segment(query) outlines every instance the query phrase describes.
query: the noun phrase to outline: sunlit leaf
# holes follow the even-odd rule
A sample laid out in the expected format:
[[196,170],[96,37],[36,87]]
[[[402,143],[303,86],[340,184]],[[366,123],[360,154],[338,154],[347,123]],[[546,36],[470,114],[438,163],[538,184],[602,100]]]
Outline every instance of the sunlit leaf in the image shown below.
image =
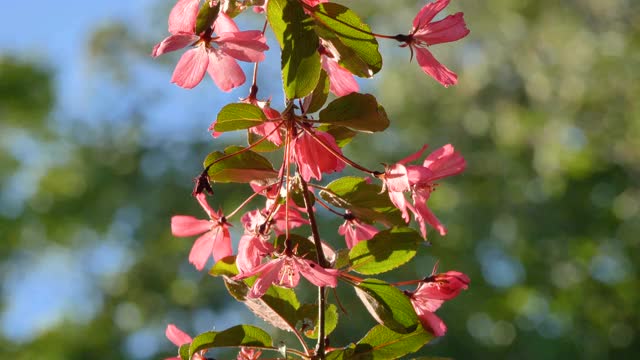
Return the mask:
[[318,37],[314,31],[314,22],[304,11],[301,4],[296,1],[284,0],[270,0],[267,6],[267,18],[282,49],[281,60],[282,77],[285,96],[289,99],[302,98],[308,95],[315,89],[320,77],[320,56],[318,52]]
[[367,183],[364,178],[354,177],[343,177],[332,182],[326,186],[327,190],[320,191],[319,196],[326,201],[335,206],[349,210],[353,213],[355,217],[366,222],[379,222],[388,226],[405,224],[398,209],[392,204],[387,194],[381,192],[381,186]]
[[192,356],[199,351],[206,349],[220,347],[230,347],[249,346],[268,347],[272,347],[272,340],[269,334],[265,331],[255,326],[247,325],[238,325],[220,332],[211,331],[200,334],[194,338],[189,349],[189,355]]
[[348,127],[354,130],[366,132],[377,132],[385,130],[389,125],[389,120],[383,107],[379,105],[375,97],[370,94],[353,93],[338,98],[328,104],[326,108],[321,111],[319,115],[319,122]]
[[317,26],[316,31],[319,36],[339,53],[339,64],[355,75],[361,77],[371,77],[382,68],[382,58],[378,50],[378,44],[376,38],[372,35],[369,26],[363,22],[352,10],[340,4],[329,2],[317,5],[314,9],[313,16]]
[[245,129],[259,125],[266,121],[266,117],[263,111],[256,105],[245,103],[232,103],[223,107],[218,114],[214,128],[215,132],[224,132]]
[[359,273],[369,275],[377,274],[392,270],[406,263],[414,257],[419,243],[423,242],[422,237],[413,229],[406,227],[394,228],[377,233],[374,237],[367,241],[361,241],[349,251],[349,257],[351,265],[351,269]]
[[267,180],[277,177],[277,173],[273,168],[269,160],[256,153],[249,150],[244,151],[238,154],[217,162],[215,161],[225,156],[238,152],[244,148],[237,146],[231,146],[226,148],[224,153],[218,151],[210,153],[206,158],[203,165],[206,169],[211,164],[208,171],[209,178],[213,181],[218,182],[234,182],[247,183],[253,180]]
[[[317,339],[319,330],[317,319],[318,319],[318,304],[303,304],[298,310],[298,319],[313,324],[313,328],[307,328],[304,332],[305,336],[313,339]],[[328,304],[325,309],[325,336],[327,336],[334,331],[338,323],[338,314],[337,307],[333,304]]]
[[406,334],[414,331],[420,324],[414,309],[409,299],[403,292],[383,281],[375,279],[366,279],[354,287],[356,293],[369,312],[376,321],[381,324],[396,332]]

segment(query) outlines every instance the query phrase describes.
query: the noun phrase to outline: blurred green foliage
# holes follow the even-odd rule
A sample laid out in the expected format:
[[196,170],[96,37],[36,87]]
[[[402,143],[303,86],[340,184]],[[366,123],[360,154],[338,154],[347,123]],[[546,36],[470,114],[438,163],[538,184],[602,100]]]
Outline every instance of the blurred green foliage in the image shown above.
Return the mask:
[[[346,154],[372,167],[398,160],[428,142],[433,148],[451,142],[465,155],[469,167],[463,175],[444,181],[430,199],[433,209],[450,230],[446,238],[431,234],[433,246],[420,249],[421,255],[403,277],[421,277],[429,273],[436,259],[440,259],[440,271],[457,269],[471,276],[471,288],[437,312],[449,326],[448,335],[426,347],[422,353],[464,359],[632,358],[640,347],[640,285],[638,281],[640,218],[640,33],[640,2],[629,0],[578,0],[574,1],[493,0],[453,2],[451,11],[463,10],[472,34],[458,43],[432,47],[435,57],[459,74],[459,85],[445,89],[423,74],[415,63],[407,64],[409,53],[392,43],[381,42],[385,65],[377,79],[364,83],[385,107],[391,121],[392,133],[356,137]],[[0,353],[10,359],[143,359],[174,355],[174,347],[162,338],[165,325],[171,321],[191,332],[203,322],[225,316],[240,320],[220,281],[194,271],[185,261],[192,242],[170,236],[169,219],[172,214],[201,214],[189,195],[192,179],[208,151],[223,149],[222,143],[149,142],[143,135],[145,101],[135,104],[119,124],[98,121],[98,126],[61,117],[53,112],[56,97],[51,70],[45,65],[6,56],[0,58],[0,185],[0,239],[2,315],[6,318],[13,291],[25,278],[14,274],[30,271],[29,261],[63,248],[97,299],[94,312],[79,318],[72,310],[47,323],[23,342],[0,333]],[[112,49],[139,57],[147,39],[118,24],[109,30],[98,29],[90,50],[91,57],[104,62],[94,70],[112,67],[120,80],[133,70],[119,63]],[[408,32],[412,18],[423,2],[347,2],[379,33]],[[348,311],[330,340],[342,346],[373,324],[347,288],[337,292]],[[226,209],[237,205],[248,191],[221,184],[214,203]],[[100,260],[102,242],[123,247],[127,256],[114,270]],[[338,220],[326,217],[325,239],[339,243],[335,230]],[[55,130],[56,124],[71,120],[65,131]],[[57,281],[72,287],[76,277]],[[97,249],[95,259],[81,249]],[[165,35],[159,28],[154,40]]]

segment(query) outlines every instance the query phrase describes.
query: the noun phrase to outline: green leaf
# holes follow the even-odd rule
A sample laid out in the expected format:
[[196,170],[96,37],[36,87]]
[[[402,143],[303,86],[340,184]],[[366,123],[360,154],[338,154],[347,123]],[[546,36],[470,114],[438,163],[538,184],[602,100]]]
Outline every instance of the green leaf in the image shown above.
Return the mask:
[[328,133],[333,136],[338,146],[342,148],[348,144],[358,133],[346,127],[327,124],[324,124],[317,127],[318,131],[324,131]]
[[220,7],[220,2],[218,2],[212,7],[210,7],[211,1],[205,1],[202,5],[198,13],[196,21],[196,26],[195,33],[200,34],[211,27],[217,18],[219,13]]
[[[312,328],[304,331],[304,335],[312,339],[317,339],[319,330],[318,323],[318,304],[303,304],[298,310],[297,318],[303,322],[305,319],[310,321],[315,326]],[[327,336],[334,331],[338,323],[338,314],[337,307],[333,304],[329,304],[325,310],[325,336]]]
[[268,347],[272,347],[272,340],[269,334],[265,331],[257,327],[249,325],[237,325],[221,332],[209,331],[196,336],[192,341],[189,351],[191,357],[199,351],[206,349],[220,347],[232,347],[247,346]]
[[350,266],[349,253],[349,249],[345,248],[337,251],[336,252],[336,258],[334,266],[334,268],[339,269],[346,268],[344,267]]
[[420,325],[419,320],[409,299],[403,292],[383,281],[376,279],[366,279],[354,287],[357,295],[363,303],[369,312],[378,323],[387,327],[395,332],[406,334],[412,332]]
[[372,94],[351,93],[351,94],[338,98],[333,101],[324,109],[319,113],[319,122],[345,126],[355,130],[366,132],[377,132],[385,130],[389,125],[389,120],[383,107],[377,103],[376,99]]
[[191,343],[185,343],[179,347],[179,355],[181,359],[182,360],[190,360],[189,352],[190,344]]
[[[230,294],[237,300],[244,303],[254,314],[278,328],[290,332],[294,330],[297,322],[297,311],[300,305],[295,292],[291,289],[275,286],[271,286],[267,292],[260,298],[256,299],[252,299],[247,297],[250,287],[244,281],[238,281],[225,277],[224,279],[225,285]],[[252,285],[255,280],[255,278],[244,280]]]
[[413,229],[406,227],[394,228],[379,232],[374,237],[367,241],[361,241],[349,251],[349,257],[352,270],[362,274],[369,275],[377,274],[392,270],[406,263],[416,255],[418,245],[423,241],[422,237]]
[[355,349],[355,344],[352,343],[346,347],[338,349],[334,349],[334,350],[326,354],[326,360],[347,360],[352,359],[353,354]]
[[313,113],[320,110],[325,103],[328,97],[329,93],[330,86],[329,79],[326,72],[323,70],[321,70],[320,77],[318,83],[312,93],[304,99],[303,108],[305,109],[305,113]]
[[334,181],[327,185],[327,190],[320,191],[319,196],[326,201],[335,206],[350,210],[356,218],[369,223],[375,222],[379,222],[389,226],[405,224],[398,209],[392,204],[387,194],[380,193],[381,189],[380,185],[368,184],[363,178],[355,177],[344,177]]
[[224,258],[216,262],[212,268],[210,269],[209,274],[213,276],[225,276],[232,277],[239,274],[235,261],[237,256],[232,255]]
[[376,38],[372,35],[369,26],[363,22],[355,13],[345,6],[335,3],[324,3],[316,6],[312,15],[317,25],[316,32],[324,41],[329,42],[331,47],[339,53],[339,64],[355,75],[361,77],[371,77],[382,68],[382,58],[378,50],[378,44]]
[[354,350],[349,359],[385,360],[390,359],[397,359],[409,354],[417,351],[434,337],[424,330],[422,326],[418,326],[415,331],[405,334],[400,334],[380,325],[376,325],[356,345]]
[[[290,199],[292,199],[297,206],[304,208],[305,204],[303,189],[300,176],[295,176],[291,181],[291,185],[289,193]],[[310,190],[308,193],[312,207],[315,203],[315,195]]]
[[234,103],[224,106],[219,112],[213,129],[218,132],[224,132],[250,128],[262,124],[266,119],[264,112],[256,105],[245,103]]
[[[277,177],[277,173],[273,168],[269,160],[254,152],[248,150],[218,162],[209,167],[208,174],[211,180],[217,182],[232,182],[247,183],[253,180],[261,180],[265,181]],[[226,148],[224,153],[218,151],[210,153],[206,158],[203,165],[206,168],[215,161],[227,155],[236,153],[244,148],[237,146],[230,146]]]
[[247,137],[248,143],[252,146],[252,150],[258,152],[272,152],[278,150],[284,145],[284,141],[280,146],[274,144],[269,140],[265,140],[256,145],[253,145],[254,144],[263,138],[262,136],[254,133],[250,131],[247,131]]
[[281,64],[284,91],[287,99],[302,98],[308,95],[315,89],[320,77],[320,56],[318,50],[319,39],[314,30],[313,20],[305,13],[302,7],[296,0],[270,0],[267,7],[267,18],[282,49]]

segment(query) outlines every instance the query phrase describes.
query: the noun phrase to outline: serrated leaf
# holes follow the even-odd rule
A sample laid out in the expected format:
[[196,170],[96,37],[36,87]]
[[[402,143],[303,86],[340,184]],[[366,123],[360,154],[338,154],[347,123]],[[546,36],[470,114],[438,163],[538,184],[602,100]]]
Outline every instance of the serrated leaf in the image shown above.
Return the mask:
[[305,113],[313,113],[321,109],[324,104],[325,104],[329,94],[330,86],[329,79],[326,72],[323,70],[321,70],[320,77],[318,83],[312,93],[304,99],[303,106]]
[[377,233],[374,237],[367,241],[361,241],[349,251],[349,257],[352,270],[365,275],[372,275],[381,273],[392,270],[406,263],[416,255],[418,245],[423,241],[422,237],[413,229],[406,227],[387,229]]
[[350,210],[355,217],[368,223],[379,222],[389,226],[405,224],[398,209],[392,204],[387,194],[380,193],[381,189],[380,185],[369,184],[363,178],[353,177],[343,177],[332,182],[325,187],[330,191],[320,191],[319,196],[332,205],[342,208]]
[[370,94],[353,93],[338,98],[333,101],[324,109],[319,113],[319,121],[322,123],[327,123],[335,125],[345,126],[358,131],[369,132],[377,132],[385,130],[389,125],[389,120],[383,107],[379,105],[375,97]]
[[380,324],[387,327],[395,332],[406,334],[414,331],[420,325],[419,320],[411,303],[408,297],[395,287],[383,281],[376,279],[366,279],[354,287],[356,293],[374,319]]
[[349,359],[383,360],[392,359],[398,359],[406,355],[417,351],[434,337],[424,330],[422,326],[418,326],[415,331],[405,334],[400,334],[380,325],[375,325],[356,345],[354,350]]
[[[247,183],[253,180],[257,180],[266,181],[277,177],[277,173],[273,168],[269,160],[251,150],[247,150],[236,155],[217,162],[209,167],[208,175],[211,180],[217,182],[232,182]],[[206,158],[203,164],[205,168],[224,156],[235,153],[244,148],[237,146],[230,146],[226,148],[224,153],[218,151],[210,153]]]
[[[309,320],[314,325],[313,328],[305,330],[304,335],[312,339],[317,339],[319,330],[318,323],[318,304],[303,304],[298,310],[297,316],[299,320]],[[325,336],[327,336],[334,331],[338,323],[338,314],[337,307],[333,304],[329,304],[325,310]]]
[[213,276],[224,276],[233,277],[239,273],[235,261],[237,256],[231,255],[217,261],[210,270],[209,274]]
[[268,347],[272,347],[272,340],[269,334],[265,331],[257,327],[249,325],[238,325],[220,332],[211,331],[203,333],[195,337],[192,341],[189,350],[189,355],[192,356],[199,351],[206,349],[220,347],[232,347],[247,346]]
[[335,140],[337,145],[341,148],[347,145],[358,133],[346,127],[327,124],[324,124],[317,127],[318,131],[324,131],[328,133],[333,136]]
[[211,27],[217,18],[219,13],[220,7],[220,1],[213,6],[211,6],[211,1],[205,1],[200,8],[197,16],[195,33],[200,34]]
[[339,64],[355,75],[361,77],[371,77],[382,68],[382,58],[378,50],[378,44],[376,38],[372,35],[369,26],[363,22],[355,13],[345,6],[329,2],[320,4],[315,7],[312,15],[316,24],[316,31],[319,37],[330,44],[331,48],[339,53]]
[[245,129],[260,125],[267,119],[263,111],[256,105],[245,103],[232,103],[223,107],[218,113],[214,127],[215,132],[224,132]]
[[190,360],[189,352],[190,344],[191,343],[185,343],[179,347],[179,355],[181,359],[182,360]]
[[[294,291],[290,289],[272,286],[269,289],[261,298],[253,299],[246,297],[251,287],[242,281],[236,281],[229,278],[225,277],[224,282],[230,294],[239,301],[244,303],[255,315],[278,328],[290,332],[294,330],[297,322],[297,311],[300,304]],[[248,279],[247,282],[252,283],[255,279],[252,280]]]
[[314,30],[314,22],[304,11],[302,7],[297,1],[285,0],[270,0],[267,6],[267,18],[282,49],[281,58],[281,66],[284,91],[287,99],[303,98],[311,93],[315,88],[319,80],[321,67],[318,49],[319,40]]

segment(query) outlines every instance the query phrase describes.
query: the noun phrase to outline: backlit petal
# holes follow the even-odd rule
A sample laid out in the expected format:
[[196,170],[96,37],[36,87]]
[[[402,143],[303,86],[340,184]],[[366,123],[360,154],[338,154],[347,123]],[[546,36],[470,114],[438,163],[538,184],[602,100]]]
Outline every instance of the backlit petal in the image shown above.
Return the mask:
[[457,84],[457,75],[446,67],[436,60],[428,49],[421,47],[414,47],[417,61],[424,72],[432,77],[446,87]]
[[198,235],[210,230],[211,226],[213,225],[210,221],[206,220],[202,220],[191,216],[178,215],[171,218],[171,228],[173,236],[184,237]]
[[171,81],[181,87],[189,89],[194,87],[199,84],[203,77],[205,72],[206,72],[209,61],[206,51],[203,46],[199,46],[184,53],[175,68]]

